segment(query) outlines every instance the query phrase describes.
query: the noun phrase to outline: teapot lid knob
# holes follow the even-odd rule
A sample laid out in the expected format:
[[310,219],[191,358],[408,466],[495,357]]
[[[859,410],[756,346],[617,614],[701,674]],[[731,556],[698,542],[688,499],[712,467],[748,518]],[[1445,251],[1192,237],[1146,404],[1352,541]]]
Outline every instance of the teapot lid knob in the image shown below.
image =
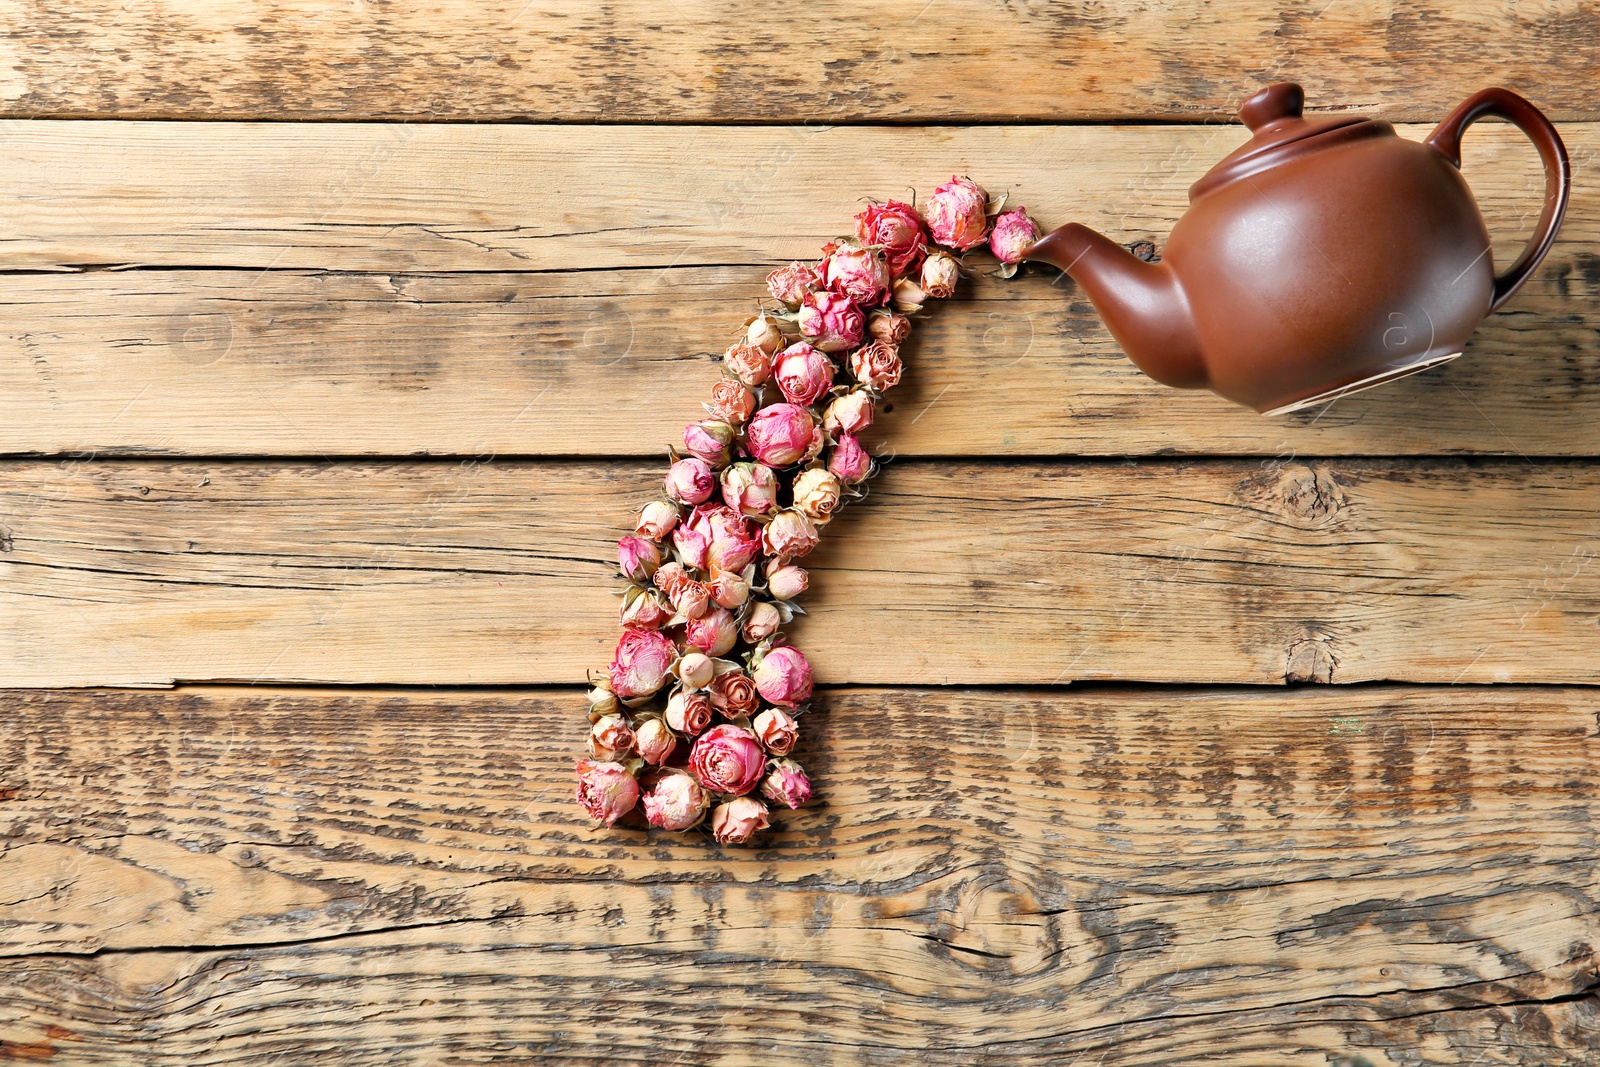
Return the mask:
[[1240,107],[1239,114],[1244,123],[1253,131],[1273,121],[1288,117],[1301,118],[1305,98],[1303,88],[1296,83],[1284,82],[1270,85],[1260,90],[1252,96]]

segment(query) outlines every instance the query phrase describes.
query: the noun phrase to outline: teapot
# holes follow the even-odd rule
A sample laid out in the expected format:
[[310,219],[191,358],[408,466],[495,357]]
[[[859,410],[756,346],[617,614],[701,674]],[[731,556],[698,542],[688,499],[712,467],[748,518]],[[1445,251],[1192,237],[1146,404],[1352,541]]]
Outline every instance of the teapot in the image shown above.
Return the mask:
[[[1549,251],[1566,211],[1571,170],[1563,142],[1550,122],[1529,101],[1503,88],[1487,88],[1466,99],[1421,143],[1399,137],[1390,123],[1357,116],[1303,117],[1304,93],[1298,84],[1280,83],[1261,89],[1238,112],[1253,136],[1190,186],[1188,211],[1176,222],[1159,262],[1146,262],[1085,225],[1067,224],[1029,246],[1022,258],[1056,265],[1080,285],[1125,353],[1147,375],[1172,387],[1205,388],[1271,416],[1318,404],[1444,363],[1458,356],[1476,325],[1516,292]],[[1468,126],[1487,115],[1509,120],[1535,143],[1544,166],[1545,198],[1535,233],[1516,261],[1497,276],[1483,218],[1460,169],[1460,139]]]

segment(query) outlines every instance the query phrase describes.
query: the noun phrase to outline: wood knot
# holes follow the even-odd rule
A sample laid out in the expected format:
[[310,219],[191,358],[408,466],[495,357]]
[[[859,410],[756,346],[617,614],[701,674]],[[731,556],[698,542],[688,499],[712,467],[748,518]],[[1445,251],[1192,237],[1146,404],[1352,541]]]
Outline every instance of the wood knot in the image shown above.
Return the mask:
[[1331,684],[1339,662],[1335,654],[1332,640],[1324,635],[1308,630],[1304,630],[1290,641],[1286,650],[1284,680],[1286,684]]
[[1242,502],[1258,510],[1267,511],[1279,517],[1285,525],[1303,529],[1321,529],[1338,522],[1350,506],[1349,497],[1341,484],[1327,468],[1291,462],[1274,463],[1245,479],[1236,492]]

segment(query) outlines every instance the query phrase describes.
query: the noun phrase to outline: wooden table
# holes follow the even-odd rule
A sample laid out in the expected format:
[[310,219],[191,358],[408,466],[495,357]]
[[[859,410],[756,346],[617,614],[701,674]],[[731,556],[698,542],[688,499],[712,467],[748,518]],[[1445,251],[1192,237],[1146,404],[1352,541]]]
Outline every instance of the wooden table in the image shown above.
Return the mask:
[[[0,301],[0,686],[0,1059],[69,1065],[597,1063],[815,1065],[1579,1065],[1600,1062],[1600,850],[1600,190],[1600,12],[1588,3],[883,3],[598,5],[577,0],[134,4],[0,4]],[[767,270],[841,231],[863,195],[899,196],[965,171],[1051,224],[1080,219],[1123,242],[1163,241],[1194,179],[1242,139],[1231,113],[1260,83],[1301,80],[1314,108],[1378,112],[1415,138],[1473,89],[1499,83],[1526,92],[1562,126],[1577,173],[1567,225],[1543,269],[1450,367],[1278,421],[1142,379],[1072,285],[979,279],[922,331],[874,443],[896,457],[869,500],[829,528],[799,640],[825,682],[802,744],[820,799],[750,850],[698,838],[591,830],[571,799],[570,765],[586,728],[578,684],[614,637],[612,542],[660,474],[664,447],[718,374],[712,359],[751,308]],[[1464,164],[1505,260],[1531,230],[1541,185],[1534,151],[1506,126],[1473,130]]]

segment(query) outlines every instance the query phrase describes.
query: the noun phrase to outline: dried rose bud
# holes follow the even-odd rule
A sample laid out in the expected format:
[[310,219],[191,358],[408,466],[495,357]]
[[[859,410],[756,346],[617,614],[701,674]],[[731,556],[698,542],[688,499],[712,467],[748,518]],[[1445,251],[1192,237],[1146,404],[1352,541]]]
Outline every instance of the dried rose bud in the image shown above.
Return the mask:
[[874,414],[874,404],[871,396],[859,389],[834,398],[824,412],[823,424],[827,431],[836,438],[841,434],[858,434],[871,425]]
[[902,343],[909,337],[911,328],[910,320],[903,315],[890,312],[878,311],[868,318],[868,333],[874,340],[897,346]]
[[943,252],[936,252],[929,255],[922,265],[921,287],[931,297],[943,299],[952,295],[960,279],[959,266],[954,258]]
[[680,518],[680,513],[677,507],[664,501],[652,501],[642,509],[636,524],[636,534],[649,540],[658,542],[665,538],[677,524]]
[[759,831],[769,828],[766,806],[760,801],[748,796],[740,796],[716,806],[712,811],[710,820],[713,836],[717,842],[725,844],[745,844]]
[[965,251],[981,244],[987,234],[988,222],[986,214],[988,195],[984,189],[966,177],[953,177],[951,181],[938,187],[923,205],[923,216],[935,241],[959,251]]
[[690,652],[683,656],[677,664],[677,676],[691,689],[704,689],[714,677],[715,665],[709,657],[699,652]]
[[615,713],[620,706],[614,693],[610,689],[597,685],[589,690],[585,695],[589,702],[591,714],[603,715]]
[[865,245],[880,245],[885,252],[890,270],[897,275],[919,263],[926,249],[926,240],[921,220],[912,206],[898,201],[891,200],[884,204],[872,204],[855,216],[857,238]]
[[721,467],[727,463],[729,456],[728,446],[735,436],[735,431],[729,423],[719,420],[707,420],[687,425],[683,432],[684,447],[690,454],[703,460],[713,467]]
[[812,669],[803,654],[791,646],[783,645],[772,649],[756,664],[752,676],[759,692],[769,703],[792,709],[809,698],[813,689]]
[[759,553],[761,545],[760,529],[730,508],[715,516],[711,521],[712,538],[707,557],[710,568],[740,573]]
[[659,632],[650,632],[630,629],[622,632],[609,668],[611,687],[617,697],[624,700],[647,696],[659,690],[666,680],[671,664],[677,659],[677,649],[671,640]]
[[780,403],[763,408],[752,417],[746,430],[747,448],[758,461],[771,467],[784,467],[799,461],[811,445],[816,423],[807,408],[792,404]]
[[827,523],[838,509],[841,501],[842,487],[836,476],[822,468],[809,468],[796,478],[793,489],[795,507],[810,518],[819,523]]
[[920,310],[928,298],[928,294],[911,278],[901,278],[895,284],[892,296],[894,307],[900,312],[911,314]]
[[760,517],[771,514],[777,507],[778,480],[772,469],[763,464],[746,462],[734,464],[723,470],[721,477],[722,500],[730,507],[745,516]]
[[835,364],[813,346],[804,342],[799,342],[785,349],[775,357],[772,366],[772,377],[776,381],[786,400],[795,405],[808,406],[816,402],[831,387],[836,370]]
[[1003,263],[1012,264],[1020,262],[1023,251],[1040,238],[1042,232],[1036,222],[1027,216],[1025,208],[1020,207],[1012,211],[1004,212],[995,219],[989,241],[990,250]]
[[685,566],[701,570],[706,569],[706,559],[710,543],[706,533],[686,525],[681,525],[673,534],[674,547],[679,558]]
[[749,598],[750,586],[740,572],[713,570],[710,580],[706,583],[713,602],[721,607],[734,610],[743,606]]
[[795,509],[779,511],[763,530],[763,545],[768,554],[785,560],[802,557],[808,554],[818,543],[819,535],[815,525],[807,516]]
[[692,578],[681,563],[669,563],[663,565],[657,572],[653,580],[658,589],[665,594],[675,611],[688,619],[698,618],[705,613],[709,603],[709,592],[702,583]]
[[844,295],[861,308],[874,307],[886,299],[892,281],[890,267],[882,253],[847,244],[838,247],[827,256],[824,271],[824,283],[829,289]]
[[754,393],[736,378],[721,378],[714,384],[709,409],[716,418],[732,426],[742,425],[755,410],[757,403]]
[[752,387],[761,385],[766,381],[770,373],[770,354],[757,346],[745,343],[736,343],[725,351],[723,358],[728,370],[745,384]]
[[589,747],[592,755],[598,760],[617,760],[625,757],[633,751],[635,740],[634,731],[620,714],[604,715],[592,725],[589,741]]
[[807,293],[801,304],[798,320],[801,333],[818,349],[829,352],[840,351],[853,347],[860,342],[865,326],[863,313],[848,297],[832,292]]
[[775,352],[783,346],[783,335],[776,322],[763,311],[750,321],[747,328],[746,338],[747,342],[769,353]]
[[720,657],[732,649],[738,638],[738,627],[731,612],[725,608],[718,606],[707,610],[697,618],[693,618],[686,624],[684,640],[690,645],[713,657]]
[[792,809],[798,809],[810,800],[812,791],[809,779],[799,764],[792,760],[784,759],[774,763],[761,785],[761,793],[769,799]]
[[674,772],[662,775],[651,790],[642,799],[648,824],[662,829],[680,831],[689,829],[700,821],[710,804],[711,797],[691,775]]
[[637,630],[648,631],[659,629],[673,613],[673,610],[659,593],[646,589],[638,594],[625,597],[619,611],[619,621],[623,627]]
[[645,762],[655,766],[663,765],[672,756],[677,744],[677,739],[669,726],[661,719],[652,717],[643,721],[635,732],[635,746],[639,755]]
[[770,708],[763,711],[752,721],[751,728],[768,752],[780,757],[787,755],[793,748],[798,736],[798,724],[789,713],[779,708]]
[[756,736],[749,730],[732,724],[724,723],[710,728],[696,740],[689,754],[688,767],[702,785],[716,793],[742,795],[751,791],[759,782],[765,768],[766,754]]
[[850,370],[857,380],[880,392],[899,384],[903,370],[897,347],[887,342],[876,341],[856,349],[850,356]]
[[768,602],[762,601],[755,604],[746,618],[741,631],[746,641],[755,644],[777,632],[782,622],[782,616],[774,605]]
[[712,709],[706,694],[698,692],[677,692],[670,697],[666,705],[665,716],[667,724],[676,731],[691,736],[699,735],[711,723]]
[[576,797],[591,819],[602,822],[609,827],[635,807],[639,796],[638,782],[622,764],[614,762],[597,762],[587,759],[579,759],[576,764],[577,786]]
[[618,555],[620,569],[626,577],[639,581],[647,580],[655,572],[662,562],[659,547],[653,542],[638,536],[625,536],[618,541]]
[[782,600],[791,600],[805,592],[808,587],[808,573],[802,568],[792,564],[781,564],[776,560],[772,560],[767,572],[768,590],[773,597]]
[[729,719],[754,714],[760,707],[759,694],[752,679],[742,671],[731,670],[714,677],[709,690],[709,698],[714,709]]
[[791,308],[798,307],[807,293],[816,290],[820,285],[820,280],[812,267],[796,260],[789,265],[771,272],[767,278],[768,288],[775,299]]
[[665,478],[666,493],[672,499],[685,504],[698,504],[709,498],[716,484],[715,473],[707,462],[695,457],[686,457],[672,464]]
[[845,433],[838,437],[828,459],[827,469],[836,476],[845,484],[855,484],[870,476],[872,465],[871,458],[862,447],[857,436],[853,434]]

